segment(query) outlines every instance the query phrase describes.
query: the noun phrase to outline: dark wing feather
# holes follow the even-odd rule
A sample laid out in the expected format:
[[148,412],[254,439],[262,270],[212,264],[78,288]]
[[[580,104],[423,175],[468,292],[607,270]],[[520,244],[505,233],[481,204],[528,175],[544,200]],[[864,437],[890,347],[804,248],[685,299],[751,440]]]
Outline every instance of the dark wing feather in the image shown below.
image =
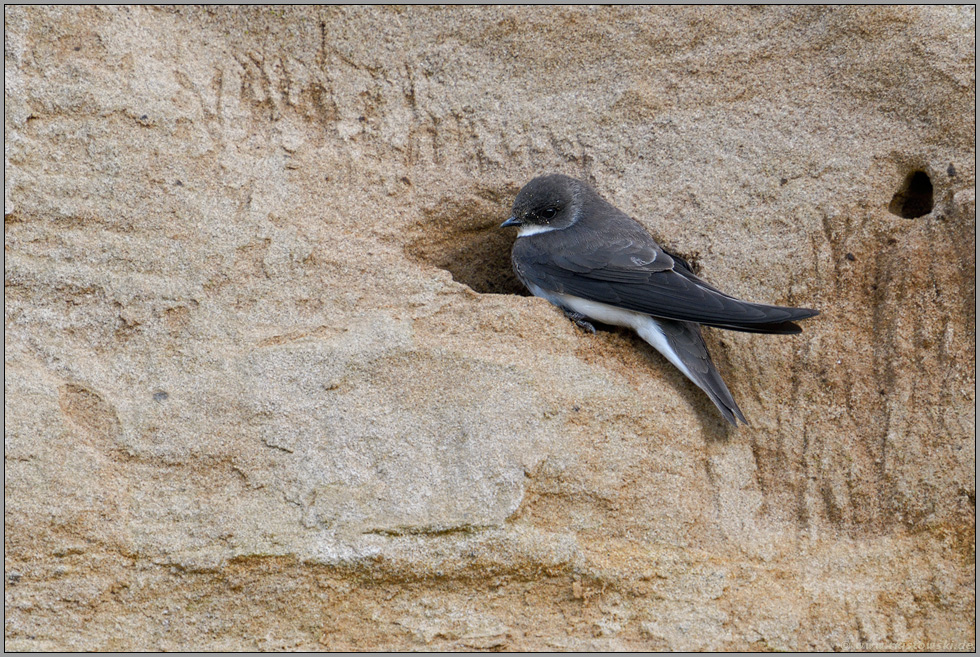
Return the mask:
[[666,338],[676,353],[678,353],[691,372],[691,377],[695,384],[705,392],[726,419],[733,425],[737,425],[736,419],[748,424],[745,418],[713,363],[703,339],[699,324],[687,322],[661,321],[658,323]]
[[792,322],[819,314],[815,310],[765,305],[742,301],[726,295],[698,278],[682,260],[674,261],[645,233],[611,240],[605,235],[576,227],[577,235],[574,249],[562,249],[562,230],[517,239],[513,253],[514,265],[519,277],[548,290],[577,296],[660,318],[692,322],[734,330],[769,333],[796,333],[801,330]]

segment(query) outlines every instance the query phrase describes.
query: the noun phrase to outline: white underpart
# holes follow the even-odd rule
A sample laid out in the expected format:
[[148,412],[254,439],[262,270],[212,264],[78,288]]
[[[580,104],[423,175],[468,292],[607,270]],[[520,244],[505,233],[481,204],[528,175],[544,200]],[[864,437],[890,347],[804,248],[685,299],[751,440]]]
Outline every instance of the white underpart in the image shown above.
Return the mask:
[[524,225],[519,228],[517,236],[518,238],[548,232],[556,229],[555,227],[547,225]]
[[535,296],[543,298],[560,307],[566,308],[600,322],[634,329],[641,337],[663,355],[688,378],[700,387],[700,384],[676,351],[672,348],[663,331],[658,320],[647,315],[619,308],[611,305],[574,296],[547,291],[533,284],[527,285]]

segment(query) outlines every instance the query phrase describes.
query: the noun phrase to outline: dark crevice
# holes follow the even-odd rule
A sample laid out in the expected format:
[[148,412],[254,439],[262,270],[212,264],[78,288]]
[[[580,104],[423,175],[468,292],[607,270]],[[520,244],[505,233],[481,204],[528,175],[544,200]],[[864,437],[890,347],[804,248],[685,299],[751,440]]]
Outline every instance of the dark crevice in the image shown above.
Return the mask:
[[486,294],[529,294],[517,278],[512,269],[510,254],[514,238],[512,231],[501,230],[498,234],[493,226],[489,226],[483,231],[442,234],[442,240],[435,242],[417,242],[409,246],[408,253],[417,259],[450,272],[455,281],[465,284],[477,293]]
[[487,190],[483,189],[454,199],[443,199],[438,205],[423,211],[426,216],[406,246],[406,252],[416,260],[449,271],[455,280],[482,294],[529,294],[513,272],[510,255],[516,234],[513,229],[500,229],[499,225],[507,218],[510,202],[517,190]]
[[928,174],[920,170],[916,170],[909,174],[900,190],[895,194],[889,206],[889,211],[893,214],[905,218],[917,218],[929,214],[933,208],[933,184]]

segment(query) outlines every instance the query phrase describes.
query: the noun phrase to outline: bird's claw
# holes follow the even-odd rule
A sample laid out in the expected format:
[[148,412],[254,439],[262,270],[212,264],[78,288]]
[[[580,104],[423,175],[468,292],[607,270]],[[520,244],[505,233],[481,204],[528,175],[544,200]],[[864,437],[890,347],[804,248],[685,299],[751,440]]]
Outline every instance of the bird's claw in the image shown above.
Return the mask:
[[592,334],[597,333],[594,325],[586,320],[586,315],[574,311],[564,310],[565,315],[578,326]]

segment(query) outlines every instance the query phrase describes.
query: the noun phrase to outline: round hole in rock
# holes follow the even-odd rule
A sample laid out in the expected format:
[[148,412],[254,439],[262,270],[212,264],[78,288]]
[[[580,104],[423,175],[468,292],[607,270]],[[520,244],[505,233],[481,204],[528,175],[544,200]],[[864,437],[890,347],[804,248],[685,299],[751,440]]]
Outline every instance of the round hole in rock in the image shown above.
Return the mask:
[[917,218],[929,214],[933,208],[933,185],[928,174],[921,170],[917,170],[910,173],[906,178],[903,185],[893,198],[889,206],[889,211],[893,214],[906,218]]

